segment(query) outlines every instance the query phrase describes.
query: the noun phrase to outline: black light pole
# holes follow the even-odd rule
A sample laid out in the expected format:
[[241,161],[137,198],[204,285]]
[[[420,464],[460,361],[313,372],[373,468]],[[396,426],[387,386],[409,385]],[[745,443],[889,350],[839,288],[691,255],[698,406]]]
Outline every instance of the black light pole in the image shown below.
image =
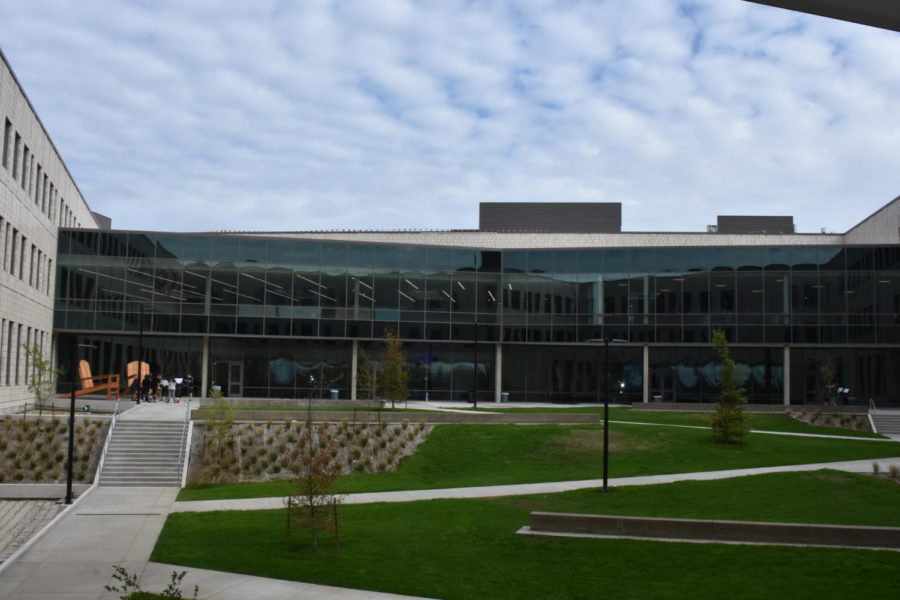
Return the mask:
[[137,404],[140,404],[143,387],[142,384],[142,374],[143,352],[143,338],[144,316],[144,304],[139,305],[140,310],[139,335],[138,362],[137,380],[138,384],[138,392],[136,396]]
[[478,379],[478,321],[476,320],[474,324],[474,351],[473,374],[473,398],[474,404],[473,408],[477,409]]
[[610,338],[605,336],[604,341],[605,352],[604,359],[604,422],[603,467],[603,493],[608,492],[608,475],[609,453],[609,392],[608,388],[609,368],[609,348]]
[[[608,389],[609,371],[609,344],[612,342],[624,342],[628,340],[617,339],[608,336],[601,339],[594,339],[586,340],[590,343],[596,343],[603,342],[604,346],[604,366],[603,389],[604,417],[603,463],[603,492],[609,492],[608,483],[609,445],[609,393]],[[598,388],[598,397],[600,392]]]
[[71,361],[72,385],[69,418],[68,445],[67,468],[67,482],[65,504],[72,504],[73,497],[72,484],[73,486],[74,421],[76,392],[77,372],[76,374],[78,348],[95,348],[96,346],[89,344],[77,344],[77,336],[72,348]]

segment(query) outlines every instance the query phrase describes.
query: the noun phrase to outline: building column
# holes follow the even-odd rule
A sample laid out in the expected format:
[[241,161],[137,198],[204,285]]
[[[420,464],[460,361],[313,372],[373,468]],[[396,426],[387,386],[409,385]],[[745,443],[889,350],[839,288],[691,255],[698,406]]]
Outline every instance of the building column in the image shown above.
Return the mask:
[[650,384],[649,351],[649,346],[644,344],[643,349],[643,400],[642,398],[643,403],[648,403],[650,394]]
[[495,343],[495,358],[494,387],[494,403],[501,403],[502,381],[502,343]]
[[788,346],[785,346],[783,352],[783,405],[790,405],[790,350]]
[[351,394],[350,399],[353,401],[357,400],[357,389],[358,367],[358,340],[354,339],[352,342],[351,376]]
[[209,336],[202,336],[202,351],[201,374],[201,384],[199,396],[200,398],[204,398],[208,396],[209,388]]

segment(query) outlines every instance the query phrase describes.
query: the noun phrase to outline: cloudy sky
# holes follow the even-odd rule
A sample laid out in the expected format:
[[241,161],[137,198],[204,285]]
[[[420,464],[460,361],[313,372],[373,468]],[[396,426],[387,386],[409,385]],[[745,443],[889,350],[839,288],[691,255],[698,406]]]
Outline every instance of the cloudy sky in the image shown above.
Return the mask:
[[479,201],[622,201],[625,230],[702,230],[720,214],[792,214],[801,232],[843,231],[900,193],[900,34],[733,0],[614,0],[568,1],[250,0],[3,0],[0,10],[0,45],[92,208],[111,217],[116,229],[201,230],[418,229],[477,228]]

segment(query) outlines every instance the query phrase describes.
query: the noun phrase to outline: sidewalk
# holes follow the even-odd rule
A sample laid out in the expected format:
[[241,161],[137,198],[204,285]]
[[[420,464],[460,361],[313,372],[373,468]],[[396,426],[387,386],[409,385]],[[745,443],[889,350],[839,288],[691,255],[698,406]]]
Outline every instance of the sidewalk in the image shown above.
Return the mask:
[[[347,494],[343,500],[343,504],[362,504],[380,502],[408,502],[424,500],[460,498],[476,498],[553,493],[602,487],[602,479],[583,480],[490,486]],[[808,464],[673,474],[612,478],[608,482],[611,487],[646,485],[692,480],[712,480],[779,472],[808,471],[823,469],[832,469],[860,473],[872,473],[872,462],[878,462],[884,471],[889,464],[900,464],[900,455],[896,458]],[[284,508],[282,498],[278,497],[221,500],[174,502],[170,512],[203,512],[219,510],[258,510]]]

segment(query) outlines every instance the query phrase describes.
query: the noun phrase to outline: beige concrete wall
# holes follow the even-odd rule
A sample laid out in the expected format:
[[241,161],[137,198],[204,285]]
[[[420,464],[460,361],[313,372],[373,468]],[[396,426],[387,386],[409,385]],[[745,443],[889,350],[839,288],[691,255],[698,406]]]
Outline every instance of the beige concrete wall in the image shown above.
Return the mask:
[[29,371],[21,345],[27,343],[39,343],[48,357],[52,350],[52,315],[55,279],[57,235],[59,226],[76,226],[96,228],[94,217],[2,53],[0,53],[0,161],[6,156],[5,166],[0,162],[0,412],[9,411],[30,398],[27,388]]

